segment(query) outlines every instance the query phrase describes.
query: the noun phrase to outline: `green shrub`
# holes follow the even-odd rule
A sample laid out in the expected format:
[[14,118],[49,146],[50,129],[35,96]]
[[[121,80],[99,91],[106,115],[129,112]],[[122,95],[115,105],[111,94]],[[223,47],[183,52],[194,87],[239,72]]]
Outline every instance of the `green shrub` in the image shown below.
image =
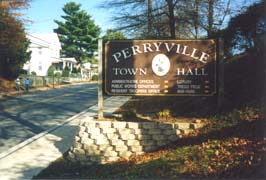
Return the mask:
[[166,119],[171,117],[171,113],[169,109],[164,109],[164,110],[157,113],[157,116],[160,118]]
[[93,75],[91,80],[93,81],[97,81],[98,79],[98,75]]
[[48,69],[47,75],[49,76],[53,76],[54,74],[54,68],[52,64]]
[[62,76],[63,77],[69,77],[70,75],[70,69],[66,66],[63,71]]
[[60,78],[61,77],[61,73],[60,72],[56,72],[55,75],[55,77]]

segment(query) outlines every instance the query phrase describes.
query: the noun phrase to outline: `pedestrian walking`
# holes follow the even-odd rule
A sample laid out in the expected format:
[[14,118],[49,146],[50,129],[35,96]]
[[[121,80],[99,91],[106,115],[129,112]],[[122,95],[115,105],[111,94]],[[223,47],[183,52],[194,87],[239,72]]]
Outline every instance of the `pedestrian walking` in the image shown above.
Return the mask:
[[29,78],[26,78],[25,81],[25,91],[28,92],[29,92],[30,81]]
[[20,91],[20,85],[21,83],[19,78],[17,78],[15,82],[16,82],[16,87],[17,91]]

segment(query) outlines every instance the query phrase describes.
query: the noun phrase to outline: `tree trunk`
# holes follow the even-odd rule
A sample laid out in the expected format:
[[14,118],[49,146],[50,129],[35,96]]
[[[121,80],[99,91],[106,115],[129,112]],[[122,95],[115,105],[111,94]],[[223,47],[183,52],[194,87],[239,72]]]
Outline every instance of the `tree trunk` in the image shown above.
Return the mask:
[[166,0],[168,8],[169,14],[169,19],[170,35],[171,39],[176,39],[175,28],[175,20],[174,11],[174,7],[173,0]]
[[195,24],[195,38],[198,39],[199,35],[199,30],[198,32],[199,26],[199,4],[198,0],[195,0],[195,22],[194,20]]
[[214,12],[214,0],[209,0],[208,5],[208,28],[207,33],[208,37],[211,37],[213,30],[213,23],[214,19],[213,18],[214,14],[213,10]]
[[152,34],[152,0],[148,0],[148,36],[150,37]]

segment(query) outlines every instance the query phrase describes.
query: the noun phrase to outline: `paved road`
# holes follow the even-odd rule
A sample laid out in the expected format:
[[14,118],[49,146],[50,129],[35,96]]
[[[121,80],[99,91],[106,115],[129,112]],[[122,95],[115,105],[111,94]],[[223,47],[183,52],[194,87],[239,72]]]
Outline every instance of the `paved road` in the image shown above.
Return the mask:
[[85,84],[83,85],[79,85],[67,87],[67,88],[51,90],[38,93],[27,94],[14,97],[10,97],[7,101],[0,102],[0,153],[4,152],[10,148],[31,137],[50,128],[54,127],[60,124],[72,116],[80,112],[97,103],[97,84]]

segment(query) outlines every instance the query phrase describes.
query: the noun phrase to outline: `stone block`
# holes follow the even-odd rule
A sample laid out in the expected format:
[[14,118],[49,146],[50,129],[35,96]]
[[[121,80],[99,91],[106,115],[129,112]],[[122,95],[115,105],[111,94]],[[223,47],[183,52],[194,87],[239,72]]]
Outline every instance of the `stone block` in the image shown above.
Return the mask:
[[117,134],[111,134],[107,133],[106,136],[109,140],[112,140],[119,139],[119,135]]
[[110,121],[97,121],[96,123],[96,127],[103,128],[103,129],[107,128],[111,128],[112,126],[112,122]]
[[129,148],[125,145],[117,145],[119,146],[114,146],[115,151],[127,151],[128,149]]
[[129,158],[133,153],[129,151],[122,151],[120,152],[119,153],[119,157],[125,158]]
[[132,129],[125,128],[122,128],[118,129],[118,132],[121,134],[134,134],[134,130]]
[[164,135],[160,134],[154,134],[156,135],[152,135],[152,139],[157,141],[162,140],[164,140],[168,138]]
[[70,160],[75,159],[75,154],[71,152],[69,152],[67,156],[67,160],[68,159]]
[[81,149],[82,149],[82,144],[79,142],[74,142],[74,145],[73,143],[74,148]]
[[111,140],[110,144],[114,146],[123,145],[125,145],[125,142],[123,140],[117,139],[111,139],[110,142]]
[[88,157],[84,154],[78,154],[77,153],[76,158],[79,162],[84,162],[88,160]]
[[142,155],[146,153],[143,151],[139,151],[141,152],[135,152],[132,154],[138,155]]
[[129,122],[127,122],[127,128],[136,129],[142,128],[141,127],[141,123]]
[[121,134],[120,137],[122,140],[132,140],[136,139],[136,136],[133,134]]
[[[140,129],[134,129],[134,133],[135,135],[140,134],[144,134],[145,133],[144,130]],[[146,134],[147,134],[147,133],[146,132]]]
[[181,134],[188,134],[194,131],[191,129],[181,129],[180,132],[181,130]]
[[100,163],[102,158],[99,156],[92,156],[88,158],[90,159],[89,160],[93,162]]
[[179,138],[179,136],[177,135],[171,135],[168,137],[168,141],[169,140],[173,142],[178,140]]
[[136,146],[130,146],[129,150],[132,152],[136,153],[137,152],[143,152],[143,147],[142,146],[138,146],[134,145]]
[[115,157],[106,157],[106,161],[109,162],[114,162],[119,160],[121,158],[117,156]]
[[143,122],[142,124],[142,128],[146,129],[150,129],[155,128],[157,127],[157,123],[153,122]]
[[136,134],[136,139],[141,140],[151,140],[152,139],[152,135],[142,134],[138,134],[137,136]]
[[85,155],[86,154],[84,149],[76,148],[73,150],[73,154],[74,152],[75,156],[80,155]]
[[175,127],[176,129],[180,129],[184,130],[185,129],[189,129],[190,127],[190,123],[182,122],[178,122],[180,123],[175,123]]
[[139,143],[143,146],[149,146],[156,145],[156,141],[152,140],[143,140]]
[[99,148],[100,151],[110,151],[114,150],[114,148],[108,144],[102,144],[104,145],[100,145]]
[[90,144],[94,144],[95,143],[94,140],[86,137],[85,139],[85,137],[81,139],[81,143],[84,144],[88,144],[89,145]]
[[140,141],[138,140],[127,140],[126,143],[129,147],[130,146],[140,145]]
[[119,129],[124,128],[126,128],[127,122],[112,122],[112,127],[115,128]]
[[176,130],[174,129],[167,129],[165,130],[164,131],[163,129],[162,134],[167,135],[175,135],[176,134]]
[[90,134],[101,134],[101,132],[100,128],[96,128],[96,127],[92,129],[87,129],[87,132]]
[[158,147],[154,145],[150,146],[144,146],[144,150],[145,152],[149,152],[154,151],[158,149]]
[[111,134],[116,133],[116,129],[112,128],[101,128],[101,132],[107,134]]
[[202,123],[191,123],[190,126],[190,128],[194,130],[200,128],[201,128],[205,125]]
[[99,146],[95,145],[84,145],[84,149],[86,152],[86,154],[91,155],[99,155],[100,153]]
[[88,156],[101,156],[102,152],[99,150],[86,150],[87,157]]
[[96,125],[94,121],[90,122],[88,122],[83,125],[84,126],[88,129],[92,129],[96,127]]
[[109,140],[106,138],[98,138],[95,140],[95,144],[100,145],[109,144]]
[[79,131],[78,136],[81,138],[85,137],[89,137],[89,134],[88,133],[83,131]]
[[113,151],[107,151],[103,152],[103,155],[107,157],[114,157],[118,156],[118,153],[117,152],[112,150]]
[[90,138],[95,140],[98,139],[103,139],[108,138],[103,134],[89,134],[89,136]]
[[172,124],[168,123],[158,123],[158,128],[161,129],[165,130],[166,129],[173,129],[174,128]]
[[148,132],[148,134],[153,135],[158,134],[156,135],[161,134],[162,134],[162,130],[160,129],[149,129]]
[[81,138],[79,136],[75,136],[75,142],[80,142]]
[[178,135],[180,135],[182,133],[181,130],[177,129],[175,134]]
[[86,131],[86,127],[84,126],[79,126],[79,131],[84,132]]
[[164,146],[168,144],[169,142],[166,140],[161,140],[156,142],[157,146]]

